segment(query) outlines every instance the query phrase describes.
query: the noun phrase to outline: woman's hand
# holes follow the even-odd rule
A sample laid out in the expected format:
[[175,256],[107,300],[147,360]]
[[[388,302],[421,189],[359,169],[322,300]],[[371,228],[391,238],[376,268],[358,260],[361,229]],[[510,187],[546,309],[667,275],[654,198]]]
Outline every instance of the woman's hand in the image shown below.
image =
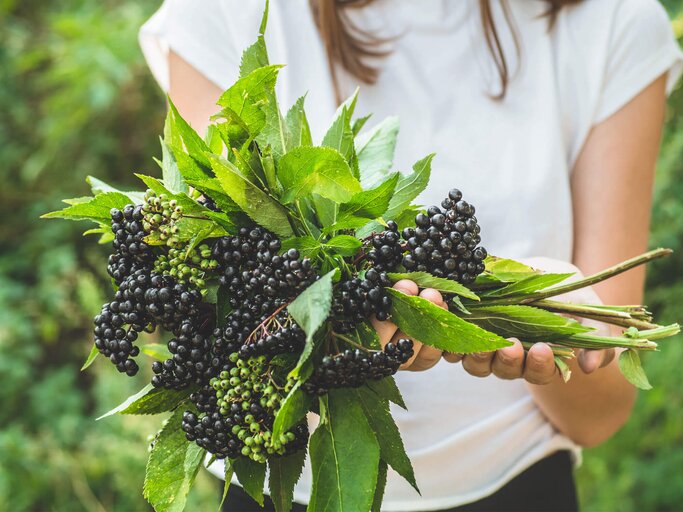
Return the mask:
[[[414,354],[411,359],[401,366],[401,369],[415,371],[421,371],[429,369],[438,363],[442,357],[443,353],[442,351],[432,347],[424,345],[417,340],[413,340],[414,346]],[[447,310],[447,306],[440,292],[434,289],[425,289],[420,292],[416,283],[409,280],[400,280],[394,284],[394,288],[408,295],[418,295]],[[403,338],[409,338],[405,334],[401,332],[395,324],[389,321],[379,321],[373,317],[372,324],[379,336],[380,342],[382,346],[389,342],[396,342]]]

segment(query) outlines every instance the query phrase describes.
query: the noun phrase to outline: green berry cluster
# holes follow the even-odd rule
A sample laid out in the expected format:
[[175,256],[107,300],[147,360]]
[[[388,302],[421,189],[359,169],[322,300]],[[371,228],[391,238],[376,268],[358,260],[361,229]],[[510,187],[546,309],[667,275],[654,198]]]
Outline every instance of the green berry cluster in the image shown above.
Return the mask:
[[153,190],[148,189],[145,194],[142,207],[143,219],[142,223],[144,231],[148,233],[158,233],[159,239],[166,242],[167,245],[173,247],[179,243],[177,236],[179,229],[176,223],[182,218],[183,212],[182,206],[178,205],[176,200],[168,198],[167,194],[161,194],[157,195]]
[[185,248],[176,247],[170,248],[167,255],[160,255],[156,260],[154,266],[155,272],[174,277],[176,281],[182,284],[189,284],[193,285],[201,290],[205,288],[207,275],[215,271],[218,267],[218,262],[212,258],[212,250],[208,245],[204,244],[194,249],[188,254]]

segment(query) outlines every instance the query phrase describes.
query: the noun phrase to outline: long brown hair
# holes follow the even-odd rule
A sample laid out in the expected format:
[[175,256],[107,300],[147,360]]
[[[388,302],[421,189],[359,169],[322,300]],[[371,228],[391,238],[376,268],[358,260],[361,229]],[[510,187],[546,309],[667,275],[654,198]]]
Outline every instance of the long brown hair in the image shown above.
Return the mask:
[[[388,41],[359,28],[348,16],[347,9],[361,8],[373,2],[373,0],[309,0],[315,21],[326,49],[330,69],[338,100],[340,101],[339,84],[337,70],[337,65],[357,79],[368,84],[376,83],[380,69],[372,62],[389,54],[386,45]],[[487,46],[492,57],[500,80],[499,92],[492,96],[497,99],[503,99],[506,94],[511,74],[492,11],[491,0],[479,0],[482,27]],[[565,6],[578,3],[583,0],[546,0],[548,7],[546,14],[551,29],[560,10]],[[505,21],[512,32],[516,53],[520,50],[515,27],[507,0],[500,0]]]

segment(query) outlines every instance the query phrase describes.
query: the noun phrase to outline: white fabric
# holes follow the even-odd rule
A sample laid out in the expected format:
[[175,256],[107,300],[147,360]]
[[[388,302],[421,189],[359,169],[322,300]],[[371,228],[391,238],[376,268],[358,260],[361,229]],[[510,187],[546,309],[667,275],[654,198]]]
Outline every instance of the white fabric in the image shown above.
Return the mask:
[[[397,36],[376,86],[362,85],[356,114],[374,113],[374,120],[398,114],[401,124],[395,167],[405,170],[426,153],[437,151],[430,184],[419,200],[425,204],[439,204],[448,189],[458,187],[477,208],[484,245],[491,253],[516,258],[536,255],[570,261],[572,253],[572,216],[569,177],[573,165],[592,126],[613,114],[656,78],[669,70],[667,90],[672,88],[681,72],[682,60],[664,9],[654,0],[591,0],[563,10],[549,33],[546,20],[540,16],[547,4],[537,0],[510,0],[521,39],[521,62],[517,62],[511,38],[499,11],[494,12],[514,75],[504,102],[494,101],[489,94],[497,92],[497,75],[484,41],[476,0],[381,0],[352,14],[359,24],[384,35]],[[395,474],[390,473],[385,500],[385,510],[438,510],[470,502],[491,494],[530,465],[558,449],[579,450],[548,423],[534,403],[523,382],[472,378],[459,366],[442,362],[426,373],[401,372],[397,379],[410,411],[393,409],[422,491],[422,498]],[[166,0],[160,10],[141,30],[141,44],[152,71],[163,88],[168,89],[167,51],[171,48],[205,76],[225,88],[236,78],[241,51],[255,40],[264,2],[252,0]],[[278,94],[285,108],[308,90],[306,103],[312,131],[320,139],[336,107],[325,55],[306,0],[272,0],[267,33],[271,62],[288,64],[280,74]],[[296,488],[295,500],[305,503],[310,489],[310,467]],[[352,79],[344,79],[344,92],[350,93],[356,85]]]

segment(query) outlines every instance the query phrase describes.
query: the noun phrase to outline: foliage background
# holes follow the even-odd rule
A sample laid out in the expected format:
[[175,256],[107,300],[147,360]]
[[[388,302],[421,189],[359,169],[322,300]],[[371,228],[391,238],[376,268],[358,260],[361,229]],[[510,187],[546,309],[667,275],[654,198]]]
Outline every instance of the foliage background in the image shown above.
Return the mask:
[[[130,170],[154,169],[149,155],[158,154],[158,139],[166,105],[145,66],[137,45],[137,29],[159,4],[158,0],[119,1],[107,0],[0,0],[0,181],[0,328],[0,510],[132,511],[149,509],[140,494],[146,456],[142,446],[158,425],[158,418],[117,416],[98,423],[93,419],[142,386],[148,375],[123,380],[107,365],[95,364],[87,373],[78,372],[90,349],[89,325],[108,289],[102,263],[105,251],[80,235],[82,224],[38,221],[39,215],[57,207],[61,198],[88,193],[84,177],[90,173],[119,185],[133,184]],[[640,395],[632,420],[619,434],[600,448],[584,451],[584,464],[578,472],[582,505],[586,511],[680,510],[683,497],[683,394],[680,390],[679,365],[683,358],[683,339],[668,341],[665,353],[644,360],[655,390]],[[663,321],[680,321],[683,298],[683,150],[683,89],[672,95],[659,167],[651,245],[677,248],[677,255],[653,267],[649,276],[648,302]],[[218,504],[218,486],[211,476],[201,474],[188,509],[212,510]],[[683,33],[683,0],[664,1],[678,35]]]

